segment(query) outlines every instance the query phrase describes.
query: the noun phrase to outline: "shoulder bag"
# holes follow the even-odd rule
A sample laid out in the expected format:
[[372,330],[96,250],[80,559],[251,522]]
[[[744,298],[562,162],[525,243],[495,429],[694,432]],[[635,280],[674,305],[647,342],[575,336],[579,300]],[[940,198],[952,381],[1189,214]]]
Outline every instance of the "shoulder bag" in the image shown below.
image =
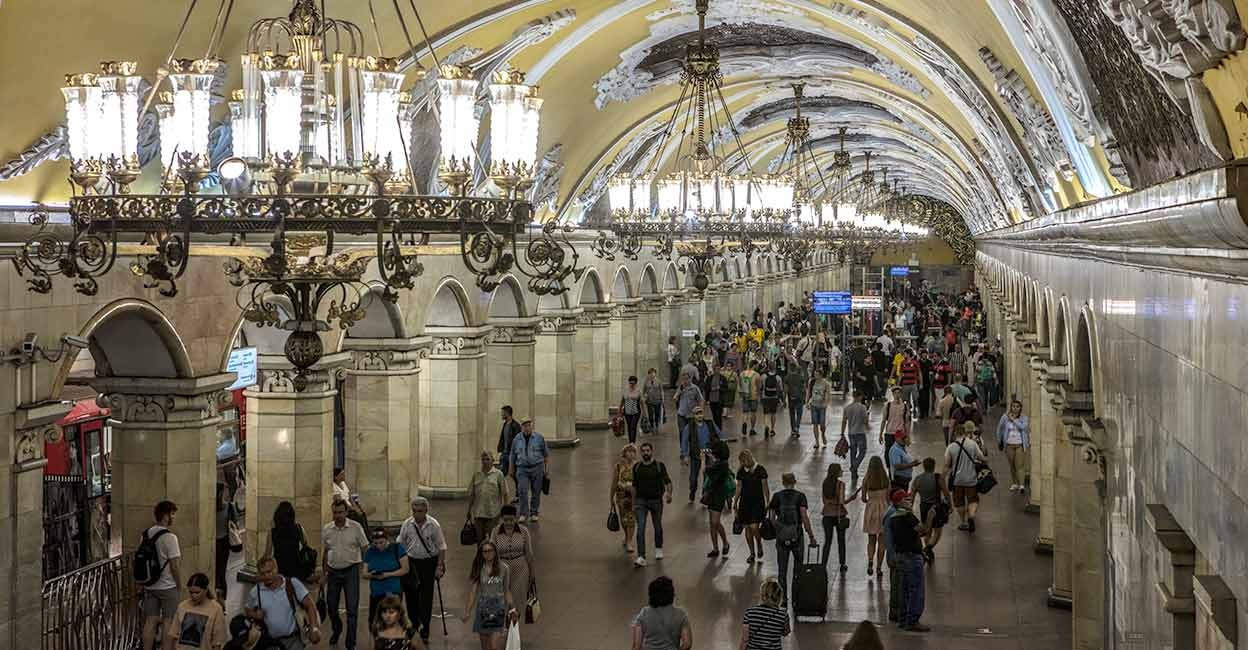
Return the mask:
[[542,612],[542,607],[538,595],[535,579],[531,579],[529,585],[525,608],[525,624],[532,624],[536,623],[540,620]]
[[317,570],[318,551],[307,543],[305,531],[301,524],[297,524],[300,537],[297,558],[299,564],[300,570],[309,576],[313,575]]
[[613,502],[607,520],[606,527],[611,532],[616,532],[620,531],[621,527],[619,516],[616,510],[616,507]]
[[464,546],[475,546],[479,542],[475,525],[471,517],[469,517],[461,530],[460,537],[460,543]]

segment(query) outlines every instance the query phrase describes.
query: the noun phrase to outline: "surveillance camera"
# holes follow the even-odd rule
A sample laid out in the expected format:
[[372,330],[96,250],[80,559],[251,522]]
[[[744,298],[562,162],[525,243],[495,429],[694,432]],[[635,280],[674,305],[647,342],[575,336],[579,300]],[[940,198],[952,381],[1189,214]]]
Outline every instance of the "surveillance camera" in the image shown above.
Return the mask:
[[22,353],[26,355],[31,355],[35,353],[37,349],[38,334],[32,332],[26,334],[21,346]]
[[89,342],[87,339],[73,335],[66,335],[62,337],[63,343],[73,348],[80,349],[88,348]]

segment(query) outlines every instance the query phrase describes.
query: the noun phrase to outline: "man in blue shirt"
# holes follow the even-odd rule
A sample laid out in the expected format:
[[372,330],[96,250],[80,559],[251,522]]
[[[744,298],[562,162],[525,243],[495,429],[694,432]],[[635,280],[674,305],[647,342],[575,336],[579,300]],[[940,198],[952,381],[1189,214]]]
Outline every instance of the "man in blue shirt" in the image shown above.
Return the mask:
[[319,618],[316,606],[308,590],[299,580],[282,576],[278,573],[276,561],[271,558],[263,558],[258,565],[258,581],[247,597],[244,606],[247,617],[264,623],[270,637],[284,648],[300,649],[304,647],[293,606],[303,607],[308,623],[307,638],[314,645],[320,642]]
[[711,444],[720,438],[720,433],[713,421],[705,420],[702,406],[694,407],[688,426],[681,430],[680,435],[681,463],[690,467],[690,488],[689,499],[691,503],[695,501],[700,480],[703,451],[711,449]]
[[378,605],[386,595],[402,595],[402,587],[400,578],[409,572],[407,555],[403,545],[396,543],[391,543],[385,531],[378,527],[373,532],[373,542],[364,555],[364,561],[367,567],[365,577],[369,582],[369,616],[368,620],[370,627],[374,622]]
[[511,461],[511,476],[517,482],[520,518],[519,522],[538,521],[540,506],[542,480],[548,473],[549,452],[546,442],[541,434],[533,431],[532,420],[525,420],[521,426],[521,433],[512,440]]
[[699,407],[704,400],[703,392],[694,382],[691,374],[682,371],[674,398],[677,405],[677,423],[678,431],[683,433],[692,419],[695,407]]
[[892,472],[892,483],[893,487],[905,490],[909,487],[912,478],[913,468],[920,465],[922,461],[916,461],[908,454],[908,447],[911,441],[903,429],[894,433],[895,443],[888,452],[888,464]]

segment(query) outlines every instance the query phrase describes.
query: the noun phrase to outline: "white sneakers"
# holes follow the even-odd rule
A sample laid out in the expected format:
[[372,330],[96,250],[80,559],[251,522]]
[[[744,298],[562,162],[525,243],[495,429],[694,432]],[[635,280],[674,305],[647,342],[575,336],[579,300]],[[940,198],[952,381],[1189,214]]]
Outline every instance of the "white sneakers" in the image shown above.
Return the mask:
[[635,566],[640,567],[644,567],[648,564],[644,556],[638,556],[634,562]]
[[658,560],[662,560],[664,557],[663,550],[660,548],[656,548],[655,553],[655,559]]
[[528,517],[523,515],[518,517],[518,522],[521,523],[527,523],[528,519]]
[[1021,492],[1025,491],[1025,487],[1022,485],[1014,484],[1009,487],[1010,491],[1016,491]]

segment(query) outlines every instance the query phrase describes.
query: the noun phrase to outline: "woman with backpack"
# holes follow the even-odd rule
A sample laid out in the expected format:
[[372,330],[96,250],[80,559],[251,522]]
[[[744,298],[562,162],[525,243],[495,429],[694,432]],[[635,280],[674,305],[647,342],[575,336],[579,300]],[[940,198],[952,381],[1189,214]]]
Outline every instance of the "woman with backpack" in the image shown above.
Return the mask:
[[761,402],[766,421],[764,435],[765,439],[776,435],[776,415],[779,405],[784,398],[784,383],[777,371],[775,364],[771,363],[767,368],[767,372],[762,379]]
[[[730,549],[727,533],[722,522],[723,513],[731,511],[732,499],[736,492],[736,482],[729,464],[730,451],[726,443],[716,440],[709,450],[704,450],[708,464],[704,473],[704,482],[702,490],[702,502],[708,509],[708,529],[713,549],[707,554],[707,558],[727,557]],[[722,539],[722,552],[719,550]]]

